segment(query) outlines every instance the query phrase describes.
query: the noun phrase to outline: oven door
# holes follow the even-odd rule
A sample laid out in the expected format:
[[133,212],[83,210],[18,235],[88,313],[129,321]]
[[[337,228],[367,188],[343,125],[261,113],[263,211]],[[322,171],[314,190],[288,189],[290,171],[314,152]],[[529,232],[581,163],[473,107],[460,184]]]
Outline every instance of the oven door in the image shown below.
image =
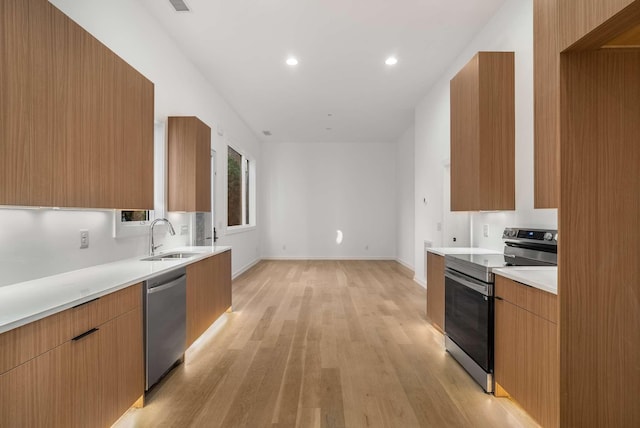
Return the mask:
[[492,284],[488,284],[451,270],[447,269],[445,273],[445,333],[452,340],[471,358],[488,373],[493,372],[493,309]]

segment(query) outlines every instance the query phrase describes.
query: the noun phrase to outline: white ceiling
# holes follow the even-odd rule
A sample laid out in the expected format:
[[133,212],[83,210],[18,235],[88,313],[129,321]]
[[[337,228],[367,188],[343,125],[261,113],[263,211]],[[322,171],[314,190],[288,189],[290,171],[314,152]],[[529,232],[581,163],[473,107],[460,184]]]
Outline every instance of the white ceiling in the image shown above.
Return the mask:
[[[193,62],[262,140],[292,142],[390,142],[395,140],[412,124],[414,107],[434,82],[505,0],[185,0],[192,12],[176,13],[168,0],[141,0],[142,4],[157,18]],[[299,58],[299,65],[293,68],[284,64],[289,55]],[[400,62],[392,68],[384,64],[385,59],[394,54]],[[262,130],[270,130],[274,136],[263,137]]]

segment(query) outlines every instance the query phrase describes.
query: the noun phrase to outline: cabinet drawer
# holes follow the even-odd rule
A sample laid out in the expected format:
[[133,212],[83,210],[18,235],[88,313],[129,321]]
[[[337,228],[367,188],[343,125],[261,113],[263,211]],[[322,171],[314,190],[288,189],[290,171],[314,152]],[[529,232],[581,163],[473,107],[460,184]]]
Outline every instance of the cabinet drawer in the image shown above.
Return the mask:
[[142,298],[141,283],[130,287],[42,319],[4,333],[0,335],[0,374],[5,372],[56,347],[85,332],[142,305]]
[[36,357],[54,348],[67,341],[72,337],[71,330],[71,320],[69,311],[64,311],[6,332],[0,335],[0,374],[12,369],[23,363]]
[[72,334],[69,339],[83,333],[123,314],[137,307],[142,305],[142,285],[139,283],[134,285],[80,305],[68,310],[71,318]]
[[554,323],[557,323],[558,315],[557,296],[530,286],[496,275],[495,288],[495,295],[500,298]]

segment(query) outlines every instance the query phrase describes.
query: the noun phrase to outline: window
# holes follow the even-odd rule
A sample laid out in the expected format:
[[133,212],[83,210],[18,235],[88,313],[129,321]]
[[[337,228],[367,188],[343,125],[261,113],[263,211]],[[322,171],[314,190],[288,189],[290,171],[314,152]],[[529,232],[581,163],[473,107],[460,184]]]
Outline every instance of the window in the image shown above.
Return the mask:
[[253,225],[253,221],[255,200],[254,191],[254,181],[253,176],[254,162],[236,150],[229,146],[228,149],[228,175],[227,179],[228,189],[228,227]]

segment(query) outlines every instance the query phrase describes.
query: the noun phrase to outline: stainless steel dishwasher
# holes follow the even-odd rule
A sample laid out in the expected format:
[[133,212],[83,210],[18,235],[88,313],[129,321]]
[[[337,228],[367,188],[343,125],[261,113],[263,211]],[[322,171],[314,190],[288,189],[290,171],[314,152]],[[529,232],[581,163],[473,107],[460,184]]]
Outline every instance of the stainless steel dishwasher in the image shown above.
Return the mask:
[[147,390],[161,379],[177,362],[181,362],[184,354],[186,339],[186,268],[180,268],[152,278],[146,281],[144,289],[145,337],[145,373],[146,383],[145,390]]

